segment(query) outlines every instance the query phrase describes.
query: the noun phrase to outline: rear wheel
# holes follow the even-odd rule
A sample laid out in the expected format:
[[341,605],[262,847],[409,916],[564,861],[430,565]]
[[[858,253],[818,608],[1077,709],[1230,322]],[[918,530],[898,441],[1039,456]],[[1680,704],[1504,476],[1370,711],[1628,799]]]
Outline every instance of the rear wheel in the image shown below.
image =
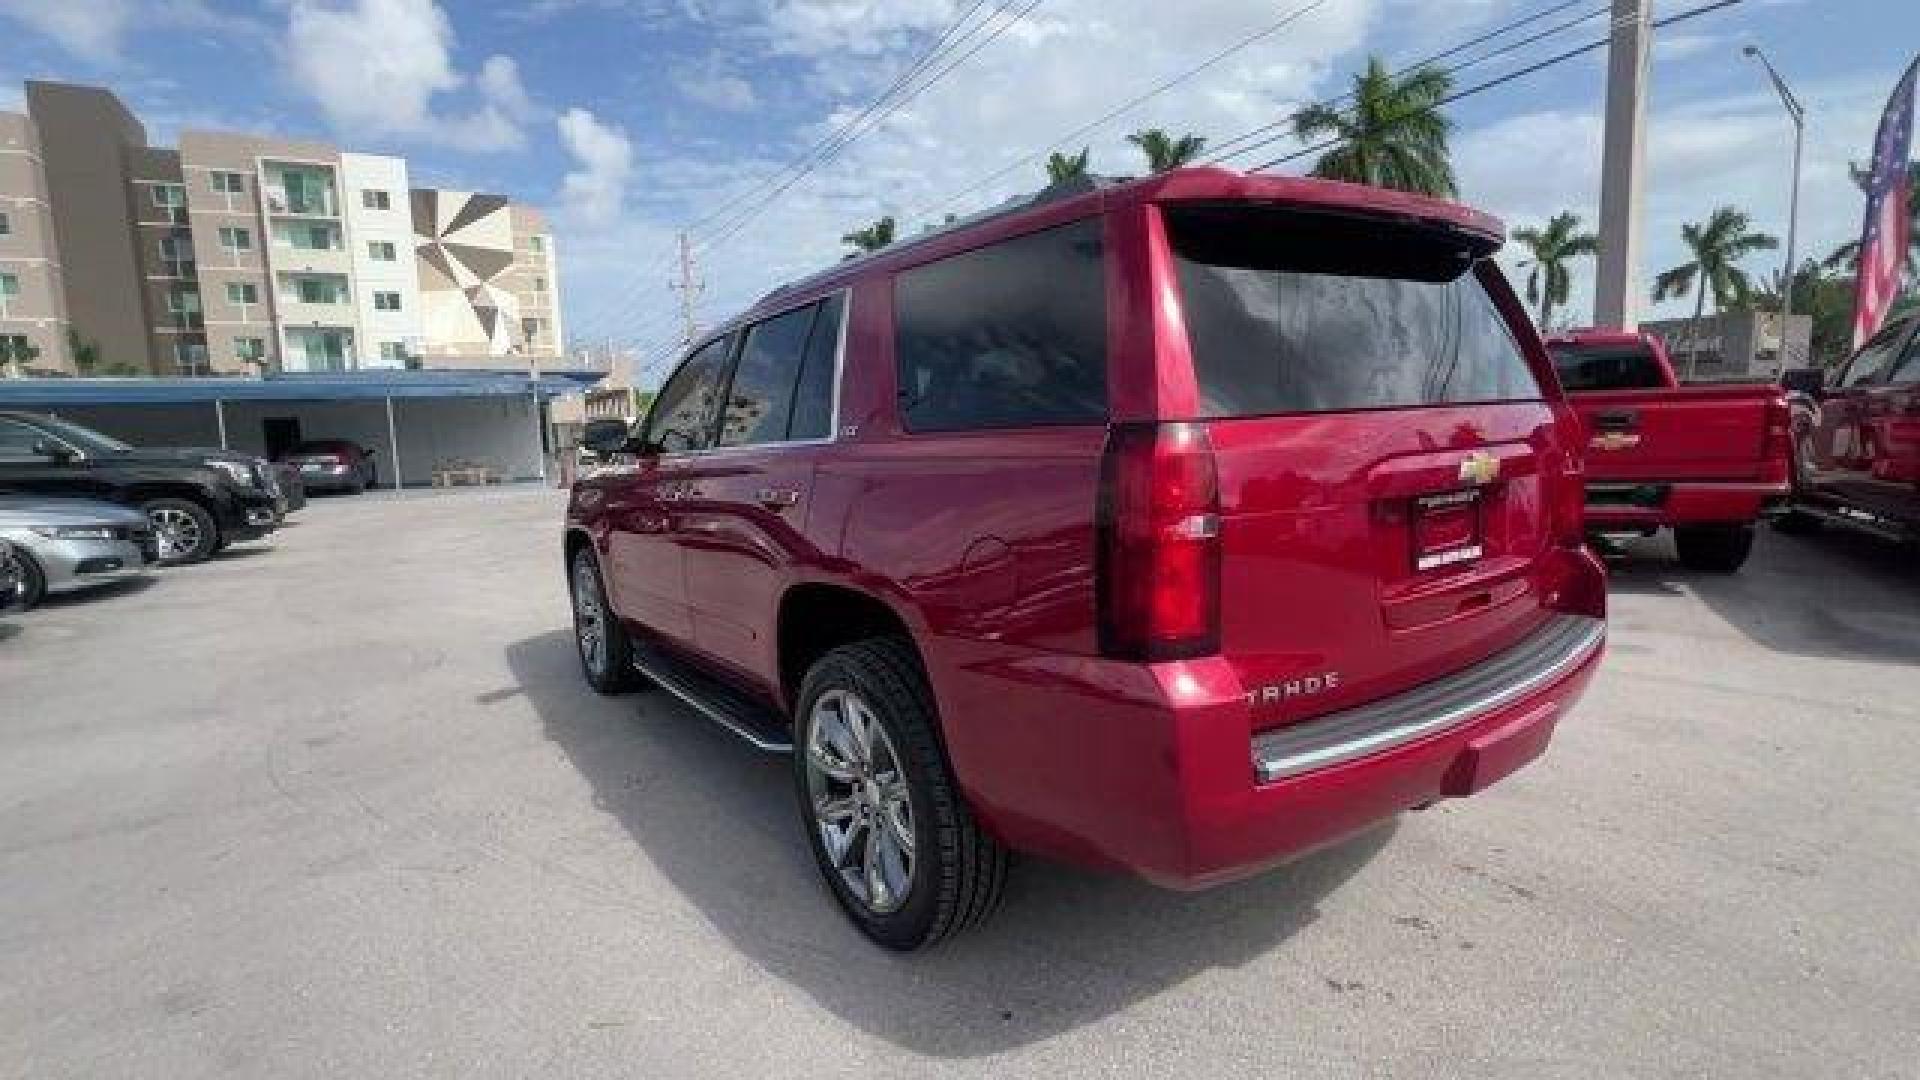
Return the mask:
[[624,629],[608,603],[597,561],[590,547],[584,546],[574,555],[570,577],[576,645],[587,681],[598,693],[612,695],[631,689],[639,682],[632,665],[631,645]]
[[795,780],[801,811],[815,858],[833,896],[863,933],[885,948],[906,951],[927,947],[983,921],[998,905],[1007,876],[1008,853],[982,829],[962,800],[935,731],[936,713],[926,678],[912,646],[900,638],[863,641],[831,651],[810,669],[800,690],[795,737]]
[[222,539],[212,515],[197,503],[182,499],[157,499],[144,503],[141,507],[153,528],[159,548],[159,560],[163,563],[179,565],[201,562],[210,557],[221,545]]
[[1738,571],[1748,559],[1754,540],[1753,526],[1681,527],[1674,532],[1679,561],[1689,570],[1701,573],[1730,574]]

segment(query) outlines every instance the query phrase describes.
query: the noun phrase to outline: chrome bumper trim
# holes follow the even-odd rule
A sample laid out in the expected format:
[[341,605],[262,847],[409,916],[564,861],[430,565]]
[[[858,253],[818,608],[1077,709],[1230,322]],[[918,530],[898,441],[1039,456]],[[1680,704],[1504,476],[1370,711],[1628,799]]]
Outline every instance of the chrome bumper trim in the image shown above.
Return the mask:
[[1604,620],[1563,613],[1554,617],[1522,642],[1475,665],[1394,696],[1254,736],[1252,757],[1256,783],[1265,784],[1387,750],[1454,726],[1519,699],[1548,684],[1585,661],[1602,645],[1606,631]]

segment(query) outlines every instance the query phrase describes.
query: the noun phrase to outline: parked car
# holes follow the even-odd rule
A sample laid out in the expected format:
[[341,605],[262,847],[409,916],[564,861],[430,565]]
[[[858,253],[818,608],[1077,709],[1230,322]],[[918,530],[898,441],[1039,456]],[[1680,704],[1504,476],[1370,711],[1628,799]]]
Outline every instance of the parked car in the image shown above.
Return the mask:
[[22,576],[19,561],[11,545],[5,539],[0,539],[0,612],[6,611],[16,606],[20,601]]
[[1578,425],[1524,312],[1492,260],[1503,232],[1497,220],[1453,204],[1369,187],[1202,169],[1052,197],[884,250],[779,290],[690,349],[634,434],[619,420],[589,424],[585,439],[610,462],[574,485],[563,534],[578,649],[587,682],[612,693],[644,676],[762,748],[789,754],[810,848],[834,897],[864,933],[888,948],[916,949],[981,920],[997,903],[1011,851],[1042,853],[1190,889],[1243,876],[1363,830],[1405,809],[1479,791],[1535,758],[1594,671],[1604,647],[1605,569],[1584,543]]
[[1920,313],[1891,322],[1827,378],[1820,368],[1789,372],[1785,381],[1792,392],[1796,468],[1792,513],[1780,522],[1784,529],[1808,531],[1825,522],[1837,522],[1907,543],[1920,543]]
[[377,477],[374,461],[375,451],[350,440],[338,439],[301,441],[284,453],[279,460],[297,468],[306,489],[314,491],[342,491],[358,494],[376,485]]
[[0,538],[11,543],[18,566],[18,597],[21,608],[34,608],[45,595],[146,573],[159,559],[159,546],[153,529],[143,512],[125,506],[88,499],[0,497]]
[[1586,429],[1587,522],[1594,532],[1636,532],[1648,535],[1671,527],[1681,565],[1698,573],[1734,573],[1751,554],[1756,520],[1783,510],[1790,491],[1789,411],[1785,395],[1777,385],[1754,383],[1680,385],[1662,340],[1654,335],[1582,329],[1547,340],[1561,382]]
[[83,497],[115,502],[142,510],[155,530],[162,563],[200,562],[230,544],[257,539],[271,533],[280,521],[277,486],[265,461],[247,455],[211,449],[138,448],[55,416],[0,411],[0,494]]

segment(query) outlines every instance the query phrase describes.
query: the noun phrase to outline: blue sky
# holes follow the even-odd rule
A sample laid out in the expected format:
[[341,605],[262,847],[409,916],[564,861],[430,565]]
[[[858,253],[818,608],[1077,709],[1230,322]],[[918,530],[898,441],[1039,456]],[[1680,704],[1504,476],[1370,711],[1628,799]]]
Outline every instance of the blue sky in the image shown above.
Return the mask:
[[[570,335],[578,342],[610,340],[651,353],[673,338],[675,296],[666,289],[676,232],[775,170],[856,113],[972,3],[968,0],[163,0],[0,0],[0,108],[17,102],[22,78],[51,78],[111,85],[165,142],[192,126],[328,138],[352,149],[406,154],[419,184],[491,190],[548,207],[557,227]],[[837,258],[841,233],[890,212],[910,231],[952,209],[964,213],[1038,184],[1031,162],[954,200],[950,197],[1311,0],[1043,0],[1017,21],[1018,0],[991,24],[1007,28],[933,86],[714,244],[719,221],[702,226],[700,316],[717,321],[771,285]],[[1729,202],[1751,211],[1759,227],[1784,236],[1789,128],[1758,67],[1739,55],[1747,42],[1766,47],[1811,110],[1800,247],[1819,255],[1858,229],[1859,196],[1845,178],[1846,160],[1862,156],[1885,96],[1920,40],[1920,5],[1910,0],[1752,0],[1663,31],[1654,58],[1645,278],[1679,259],[1678,226]],[[1096,170],[1124,174],[1138,167],[1124,134],[1147,125],[1201,133],[1219,142],[1339,90],[1370,51],[1403,63],[1550,4],[1550,0],[1321,0],[1284,29],[1060,149],[1091,145]],[[1523,226],[1564,208],[1595,217],[1603,54],[1595,54],[1455,104],[1454,156],[1465,198]],[[1512,57],[1459,73],[1463,87],[1602,35],[1602,0],[1586,0],[1537,27],[1595,11],[1594,18]],[[1698,0],[1657,0],[1658,15],[1690,9]],[[1589,267],[1580,268],[1575,309],[1587,303]],[[988,0],[973,22],[1002,8]]]

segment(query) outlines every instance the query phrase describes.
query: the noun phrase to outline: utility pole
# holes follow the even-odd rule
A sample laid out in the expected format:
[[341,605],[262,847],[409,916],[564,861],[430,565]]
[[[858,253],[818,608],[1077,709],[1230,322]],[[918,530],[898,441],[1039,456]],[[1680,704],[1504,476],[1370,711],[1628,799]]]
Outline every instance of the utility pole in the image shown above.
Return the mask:
[[694,312],[695,299],[704,290],[704,283],[696,278],[694,260],[688,235],[683,230],[678,236],[678,277],[670,286],[679,292],[683,334],[682,347],[690,346],[697,330]]
[[1650,0],[1613,0],[1607,86],[1594,325],[1631,331],[1637,326],[1638,270],[1644,164],[1646,91],[1652,30]]
[[1794,280],[1797,269],[1797,229],[1806,110],[1765,55],[1757,46],[1749,45],[1742,50],[1745,56],[1759,61],[1780,98],[1794,129],[1788,224],[1782,292],[1779,359],[1783,368],[1789,366],[1787,352],[1794,301]]

